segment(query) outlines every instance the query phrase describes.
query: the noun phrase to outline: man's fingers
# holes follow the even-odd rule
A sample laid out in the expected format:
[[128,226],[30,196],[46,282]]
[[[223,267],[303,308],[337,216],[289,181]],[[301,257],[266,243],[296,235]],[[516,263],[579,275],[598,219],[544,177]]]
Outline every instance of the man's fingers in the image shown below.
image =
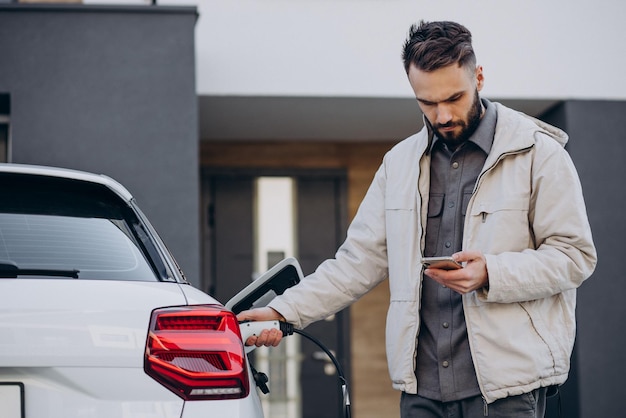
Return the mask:
[[265,329],[260,332],[257,336],[253,335],[249,337],[245,342],[245,346],[255,346],[259,347],[264,346],[270,346],[275,347],[281,342],[282,338],[282,331],[275,329]]
[[282,338],[282,331],[275,329],[264,329],[257,337],[251,336],[246,342],[247,345],[256,345],[257,347],[264,346],[277,346],[280,342]]
[[454,270],[426,269],[424,273],[440,284],[453,290],[461,294],[465,294],[474,289],[474,283],[473,278],[469,275],[467,270],[463,269]]
[[284,321],[284,318],[276,311],[269,307],[262,307],[243,311],[237,314],[237,318],[240,322],[248,320],[249,321],[281,320]]
[[236,315],[238,321],[240,322],[250,320],[255,320],[255,314],[254,310],[245,310]]

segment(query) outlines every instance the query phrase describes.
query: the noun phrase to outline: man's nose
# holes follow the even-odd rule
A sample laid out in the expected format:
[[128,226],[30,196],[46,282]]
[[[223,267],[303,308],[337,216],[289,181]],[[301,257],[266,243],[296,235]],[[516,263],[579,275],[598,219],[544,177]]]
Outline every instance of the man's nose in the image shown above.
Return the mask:
[[436,123],[439,125],[444,125],[452,121],[452,113],[450,107],[445,104],[439,104],[437,108],[437,118]]

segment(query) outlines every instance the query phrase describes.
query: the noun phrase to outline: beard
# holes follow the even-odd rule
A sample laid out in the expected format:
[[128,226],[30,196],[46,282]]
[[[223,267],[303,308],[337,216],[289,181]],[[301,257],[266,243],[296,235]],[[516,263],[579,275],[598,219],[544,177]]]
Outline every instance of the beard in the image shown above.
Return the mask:
[[[443,124],[432,125],[437,136],[443,140],[449,148],[454,149],[467,140],[476,130],[480,122],[482,115],[482,105],[479,96],[478,91],[476,89],[473,103],[467,114],[465,120],[453,121]],[[457,133],[452,131],[446,132],[440,132],[441,128],[457,127],[455,126],[461,127],[461,131]]]

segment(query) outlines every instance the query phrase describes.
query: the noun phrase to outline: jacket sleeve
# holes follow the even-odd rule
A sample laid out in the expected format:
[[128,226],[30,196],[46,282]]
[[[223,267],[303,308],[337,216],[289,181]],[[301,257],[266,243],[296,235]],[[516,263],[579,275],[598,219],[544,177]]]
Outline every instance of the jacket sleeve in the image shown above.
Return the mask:
[[337,251],[335,258],[326,260],[311,274],[305,277],[301,282],[270,302],[269,306],[282,314],[286,320],[301,329],[314,322],[337,312],[351,304],[369,291],[387,277],[387,269],[384,198],[386,181],[385,163],[383,163],[377,172],[355,216],[348,229],[347,238]]
[[532,244],[529,248],[521,251],[508,251],[486,255],[489,278],[489,288],[479,293],[480,298],[489,302],[507,303],[533,300],[544,298],[576,288],[591,275],[596,265],[597,257],[587,216],[581,185],[574,165],[565,149],[551,139],[545,137],[536,143],[530,172],[531,186],[528,214],[528,226]]

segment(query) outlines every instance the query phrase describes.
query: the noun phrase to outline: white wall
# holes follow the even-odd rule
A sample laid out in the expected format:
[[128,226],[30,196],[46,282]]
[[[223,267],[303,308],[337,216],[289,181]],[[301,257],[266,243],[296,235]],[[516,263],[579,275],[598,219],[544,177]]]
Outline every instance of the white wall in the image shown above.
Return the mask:
[[197,5],[200,15],[196,29],[197,88],[200,95],[218,95],[390,97],[410,97],[411,93],[400,60],[401,47],[410,24],[418,20],[454,20],[464,24],[472,31],[479,63],[483,65],[486,76],[484,95],[503,98],[594,99],[626,99],[626,83],[622,82],[622,70],[626,65],[623,42],[626,38],[626,26],[622,23],[626,12],[626,2],[619,0],[524,0],[444,0],[440,1],[408,0],[158,0],[159,5]]

